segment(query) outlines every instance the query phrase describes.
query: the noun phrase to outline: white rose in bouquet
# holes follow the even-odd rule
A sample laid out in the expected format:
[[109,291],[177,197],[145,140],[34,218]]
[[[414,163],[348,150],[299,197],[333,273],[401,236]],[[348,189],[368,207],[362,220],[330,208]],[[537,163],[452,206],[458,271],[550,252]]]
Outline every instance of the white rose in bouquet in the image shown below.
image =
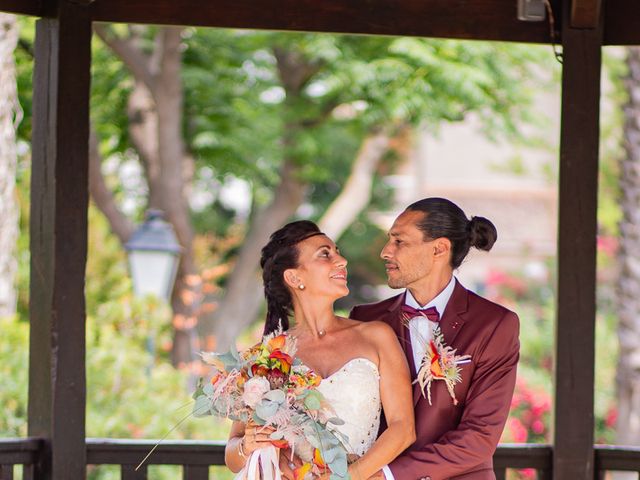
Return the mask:
[[247,381],[244,386],[244,391],[242,395],[242,399],[249,408],[254,409],[262,399],[266,393],[270,391],[270,382],[264,377],[260,376],[256,376]]

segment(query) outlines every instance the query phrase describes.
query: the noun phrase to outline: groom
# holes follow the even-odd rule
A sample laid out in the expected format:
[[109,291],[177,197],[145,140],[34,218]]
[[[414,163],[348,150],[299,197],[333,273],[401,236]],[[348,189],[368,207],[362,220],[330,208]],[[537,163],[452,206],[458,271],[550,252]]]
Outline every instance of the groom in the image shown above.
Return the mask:
[[516,314],[464,288],[453,275],[472,247],[489,251],[497,237],[495,226],[485,218],[473,217],[470,221],[461,209],[451,201],[440,198],[426,198],[411,205],[396,219],[388,234],[388,241],[381,253],[390,287],[406,290],[398,295],[374,304],[356,306],[349,317],[363,321],[382,320],[393,327],[405,351],[413,378],[418,375],[428,342],[440,331],[445,345],[457,350],[455,354],[471,356],[459,361],[460,377],[454,384],[453,392],[449,392],[445,381],[436,379],[422,392],[419,384],[414,384],[414,403],[417,441],[376,476],[388,480],[495,480],[492,458],[506,421],[514,388],[519,350],[519,322]]

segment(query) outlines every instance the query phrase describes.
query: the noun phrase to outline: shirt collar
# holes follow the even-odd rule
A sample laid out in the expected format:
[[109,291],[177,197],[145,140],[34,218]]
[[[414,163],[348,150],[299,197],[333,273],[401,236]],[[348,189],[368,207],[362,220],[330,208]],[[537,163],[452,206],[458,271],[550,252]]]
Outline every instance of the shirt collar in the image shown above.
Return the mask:
[[455,287],[455,278],[453,275],[446,287],[434,298],[430,302],[424,306],[420,305],[407,288],[405,298],[405,304],[417,309],[426,309],[434,306],[442,318],[442,316]]

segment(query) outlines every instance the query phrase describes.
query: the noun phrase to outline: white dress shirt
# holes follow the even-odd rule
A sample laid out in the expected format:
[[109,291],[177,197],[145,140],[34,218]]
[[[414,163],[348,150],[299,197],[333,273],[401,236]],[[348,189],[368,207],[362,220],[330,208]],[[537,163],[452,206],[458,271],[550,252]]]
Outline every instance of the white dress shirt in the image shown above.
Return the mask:
[[[416,374],[419,370],[421,362],[425,354],[425,347],[429,340],[431,340],[435,323],[422,316],[418,316],[409,320],[409,330]],[[435,307],[441,319],[455,287],[455,277],[452,277],[446,287],[433,299],[427,304],[423,306],[418,303],[408,289],[406,291],[405,300],[405,304],[419,310]],[[386,480],[395,480],[393,474],[386,464],[382,469]]]
[[[436,324],[423,316],[417,316],[410,320],[408,325],[410,336],[414,362],[416,373],[419,371],[420,365],[425,354],[425,348],[428,342],[432,339],[433,333],[433,329]],[[437,311],[441,319],[456,284],[453,275],[446,287],[432,300],[428,304],[421,306],[415,299],[408,289],[406,291],[405,300],[405,304],[419,310],[422,310],[434,307]]]

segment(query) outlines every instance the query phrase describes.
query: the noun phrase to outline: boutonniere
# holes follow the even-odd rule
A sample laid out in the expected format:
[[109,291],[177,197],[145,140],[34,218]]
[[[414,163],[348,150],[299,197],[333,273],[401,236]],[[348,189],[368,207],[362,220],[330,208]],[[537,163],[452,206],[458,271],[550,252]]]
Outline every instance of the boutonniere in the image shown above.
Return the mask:
[[433,339],[428,342],[425,349],[425,354],[420,365],[416,380],[413,382],[419,384],[423,395],[428,399],[430,405],[432,404],[431,399],[431,385],[433,381],[438,380],[444,381],[455,406],[458,404],[454,391],[454,386],[461,381],[461,371],[460,364],[471,362],[471,355],[456,355],[456,349],[446,345],[439,326],[435,326],[433,330]]

